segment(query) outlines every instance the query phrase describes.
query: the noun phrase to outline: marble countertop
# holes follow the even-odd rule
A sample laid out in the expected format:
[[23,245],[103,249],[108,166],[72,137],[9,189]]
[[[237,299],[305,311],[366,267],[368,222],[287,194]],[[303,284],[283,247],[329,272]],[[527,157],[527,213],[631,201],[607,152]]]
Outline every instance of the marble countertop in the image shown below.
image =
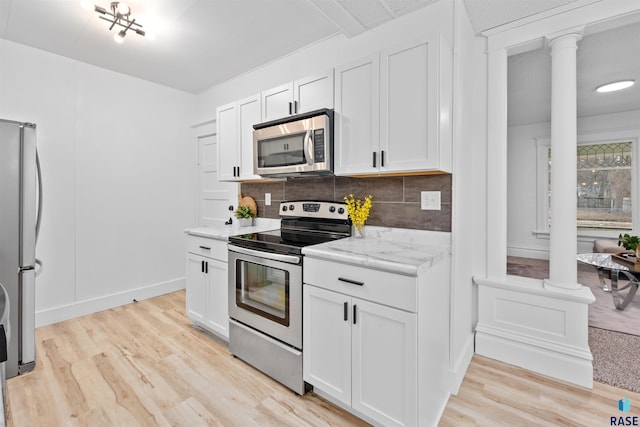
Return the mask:
[[451,234],[446,232],[366,226],[366,238],[352,237],[303,248],[302,252],[307,257],[315,258],[379,270],[409,276],[417,276],[423,271],[449,257],[451,250]]
[[249,227],[239,227],[237,221],[230,225],[221,224],[208,227],[192,228],[185,229],[186,234],[219,240],[227,241],[230,236],[260,232],[277,229],[280,229],[280,220],[276,219],[262,218],[256,218],[254,221],[254,225]]

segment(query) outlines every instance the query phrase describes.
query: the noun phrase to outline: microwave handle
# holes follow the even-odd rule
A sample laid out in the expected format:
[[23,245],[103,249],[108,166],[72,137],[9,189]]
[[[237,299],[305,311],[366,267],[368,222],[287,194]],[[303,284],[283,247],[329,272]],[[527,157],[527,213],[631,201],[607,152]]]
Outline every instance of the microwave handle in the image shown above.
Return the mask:
[[313,130],[309,129],[306,133],[304,139],[304,152],[306,153],[307,159],[307,164],[312,166],[313,162],[313,143],[312,134]]

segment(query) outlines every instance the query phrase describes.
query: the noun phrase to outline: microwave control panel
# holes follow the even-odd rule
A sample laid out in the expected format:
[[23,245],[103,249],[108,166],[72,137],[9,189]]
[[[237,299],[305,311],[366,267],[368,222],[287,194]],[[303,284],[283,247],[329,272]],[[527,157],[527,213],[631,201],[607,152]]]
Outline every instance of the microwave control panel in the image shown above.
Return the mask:
[[312,132],[314,132],[314,163],[321,163],[325,162],[325,129],[316,129]]

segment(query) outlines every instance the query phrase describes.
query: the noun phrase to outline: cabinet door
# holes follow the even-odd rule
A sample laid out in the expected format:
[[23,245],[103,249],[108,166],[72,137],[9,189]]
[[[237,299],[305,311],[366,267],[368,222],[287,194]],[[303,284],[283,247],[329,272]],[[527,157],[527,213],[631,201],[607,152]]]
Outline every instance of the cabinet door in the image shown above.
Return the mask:
[[217,134],[218,156],[218,180],[223,181],[232,181],[237,179],[234,172],[239,165],[238,160],[238,129],[236,103],[234,103],[217,108]]
[[355,315],[352,332],[353,357],[352,370],[353,391],[352,398],[352,407],[357,410],[386,426],[398,426],[417,425],[417,327],[415,314],[353,298],[353,311]]
[[237,102],[237,106],[238,118],[240,151],[239,155],[240,161],[240,179],[244,180],[253,179],[260,179],[260,176],[254,174],[254,163],[253,126],[261,121],[261,99],[259,94]]
[[206,305],[207,277],[204,273],[204,266],[203,262],[205,258],[187,252],[186,302],[186,309],[187,315],[191,321],[205,326],[206,312]]
[[294,113],[298,114],[325,108],[333,108],[334,102],[334,78],[333,69],[321,74],[294,81]]
[[[374,173],[378,171],[379,162],[379,57],[377,54],[359,61],[336,68],[335,113],[335,127],[334,131],[335,145],[335,174],[349,174]],[[372,158],[376,156],[375,166]]]
[[291,82],[262,92],[262,121],[264,122],[285,117],[293,113],[293,83]]
[[303,367],[303,377],[305,381],[347,405],[351,404],[351,330],[350,298],[341,294],[314,287],[309,285],[303,285],[303,346],[304,350]]
[[439,91],[437,83],[438,72],[437,39],[433,38],[398,46],[381,52],[380,135],[381,156],[385,157],[380,172],[391,172],[434,169],[438,168],[438,121],[439,113],[438,109]]
[[212,331],[228,339],[228,286],[227,263],[218,260],[210,259],[206,259],[207,265],[206,270],[208,293],[207,302],[208,300],[206,327]]

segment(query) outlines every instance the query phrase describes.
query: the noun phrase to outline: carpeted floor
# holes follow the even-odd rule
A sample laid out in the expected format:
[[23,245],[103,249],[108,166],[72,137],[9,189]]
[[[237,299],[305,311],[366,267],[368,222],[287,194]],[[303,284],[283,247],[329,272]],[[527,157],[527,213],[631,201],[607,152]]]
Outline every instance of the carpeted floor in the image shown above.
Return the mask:
[[[589,344],[593,357],[594,381],[612,385],[640,393],[640,364],[637,360],[640,349],[640,291],[633,300],[623,311],[616,310],[613,304],[611,293],[602,291],[595,268],[578,262],[578,282],[590,287],[596,300],[589,308]],[[541,279],[548,278],[548,261],[513,257],[508,257],[507,264],[507,270],[508,274]]]
[[640,337],[598,328],[589,327],[589,344],[593,357],[593,376],[595,381],[630,390],[636,392],[640,392],[640,364],[637,357],[640,353]]

